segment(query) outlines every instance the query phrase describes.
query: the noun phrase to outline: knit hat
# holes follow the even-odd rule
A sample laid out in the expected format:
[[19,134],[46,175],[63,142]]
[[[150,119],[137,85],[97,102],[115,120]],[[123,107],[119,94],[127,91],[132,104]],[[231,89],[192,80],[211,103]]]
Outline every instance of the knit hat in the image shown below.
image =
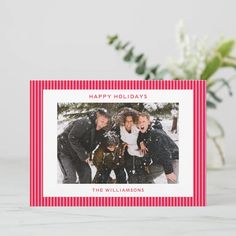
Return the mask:
[[101,144],[104,148],[106,147],[113,146],[117,146],[119,143],[119,139],[115,132],[113,131],[109,131],[105,133],[104,132],[103,140],[102,138]]

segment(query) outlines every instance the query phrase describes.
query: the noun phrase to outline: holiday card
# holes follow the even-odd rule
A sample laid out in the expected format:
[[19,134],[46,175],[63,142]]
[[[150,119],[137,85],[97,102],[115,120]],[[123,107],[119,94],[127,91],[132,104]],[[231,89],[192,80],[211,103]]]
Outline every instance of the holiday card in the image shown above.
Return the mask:
[[179,81],[75,81],[30,81],[30,206],[158,206],[206,206],[206,82],[199,80]]

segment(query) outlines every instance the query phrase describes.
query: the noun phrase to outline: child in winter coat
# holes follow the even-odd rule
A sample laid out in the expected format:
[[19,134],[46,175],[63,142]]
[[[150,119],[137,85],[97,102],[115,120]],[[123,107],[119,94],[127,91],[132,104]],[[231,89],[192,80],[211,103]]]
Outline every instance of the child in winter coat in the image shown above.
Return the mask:
[[[105,134],[105,135],[97,149],[94,151],[93,160],[93,164],[96,166],[97,170],[96,174],[94,178],[93,183],[108,183],[110,178],[110,174],[113,169],[116,175],[116,179],[121,183],[126,183],[126,175],[124,169],[124,159],[122,155],[122,149],[119,145],[119,139],[115,132],[109,131]],[[121,176],[118,175],[123,175]]]

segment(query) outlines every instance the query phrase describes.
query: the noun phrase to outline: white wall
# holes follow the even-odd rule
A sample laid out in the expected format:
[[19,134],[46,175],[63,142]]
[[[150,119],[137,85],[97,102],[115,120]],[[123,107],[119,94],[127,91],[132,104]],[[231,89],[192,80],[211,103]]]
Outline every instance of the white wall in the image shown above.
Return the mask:
[[[1,113],[0,118],[1,134],[0,156],[11,158],[27,158],[29,151],[29,79],[139,79],[128,65],[122,62],[120,55],[106,45],[106,38],[108,34],[118,33],[123,39],[132,41],[140,51],[145,52],[149,57],[150,62],[154,63],[158,62],[164,65],[169,57],[176,54],[175,33],[175,25],[181,17],[185,22],[190,33],[200,36],[207,34],[212,42],[222,35],[236,38],[235,24],[236,20],[236,0],[230,0],[161,0],[121,0],[117,1],[107,0],[86,0],[82,1],[76,0],[42,0],[38,1],[30,0],[0,0],[0,45]],[[236,129],[231,125],[236,119],[235,105],[236,97],[236,82],[233,83],[235,94],[234,98],[226,98],[216,115],[224,124],[227,135],[226,144],[228,155],[233,155],[234,133]]]

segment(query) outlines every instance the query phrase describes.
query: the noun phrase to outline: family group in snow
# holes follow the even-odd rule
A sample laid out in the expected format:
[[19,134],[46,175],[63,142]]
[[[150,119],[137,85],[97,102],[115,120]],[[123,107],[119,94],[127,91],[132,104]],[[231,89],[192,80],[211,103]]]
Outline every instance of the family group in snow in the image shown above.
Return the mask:
[[[161,124],[158,120],[151,122],[149,113],[143,112],[139,112],[131,108],[124,108],[117,113],[112,119],[108,111],[102,108],[91,111],[85,116],[78,119],[70,123],[58,137],[58,159],[64,178],[62,182],[66,184],[81,183],[104,183],[135,184],[155,183],[154,180],[159,176],[165,173],[168,183],[178,183],[179,155],[179,151],[178,147],[175,143],[166,133],[163,129]],[[95,166],[97,171],[93,179],[92,178],[91,164]],[[111,179],[110,175],[113,170],[117,178]],[[113,124],[110,123],[113,119]]]

